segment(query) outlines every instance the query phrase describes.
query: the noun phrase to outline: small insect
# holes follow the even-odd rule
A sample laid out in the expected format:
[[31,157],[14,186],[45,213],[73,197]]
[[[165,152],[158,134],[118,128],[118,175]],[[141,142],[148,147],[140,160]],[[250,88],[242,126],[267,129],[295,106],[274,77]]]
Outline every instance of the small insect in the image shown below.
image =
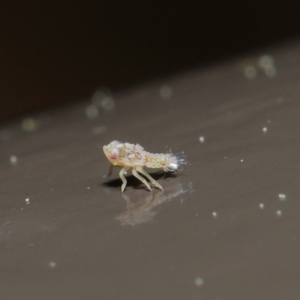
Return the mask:
[[112,174],[113,167],[116,166],[122,167],[121,172],[120,170],[119,175],[123,183],[121,189],[122,192],[124,192],[127,182],[125,175],[130,168],[132,169],[132,174],[143,183],[145,184],[147,188],[151,191],[152,190],[149,184],[139,173],[143,175],[150,180],[153,185],[159,189],[163,190],[162,186],[143,169],[143,167],[152,168],[162,168],[166,172],[172,172],[180,170],[181,165],[186,164],[186,160],[183,154],[179,155],[175,155],[171,153],[162,154],[152,153],[146,152],[142,146],[138,144],[123,143],[118,141],[113,141],[103,148],[104,153],[111,164],[108,176]]

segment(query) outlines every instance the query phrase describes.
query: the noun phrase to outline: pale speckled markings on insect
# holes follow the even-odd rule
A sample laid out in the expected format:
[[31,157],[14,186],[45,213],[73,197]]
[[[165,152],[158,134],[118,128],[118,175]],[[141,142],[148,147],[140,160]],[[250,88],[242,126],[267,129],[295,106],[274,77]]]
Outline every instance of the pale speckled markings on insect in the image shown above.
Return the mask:
[[122,167],[121,172],[120,170],[119,175],[123,183],[121,188],[122,192],[124,192],[127,182],[125,175],[129,169],[132,169],[132,174],[138,179],[145,184],[147,188],[151,191],[152,190],[149,184],[140,174],[144,175],[145,177],[149,179],[152,184],[159,189],[163,190],[162,186],[143,169],[143,167],[159,169],[162,168],[166,172],[174,172],[179,170],[182,165],[187,163],[184,155],[175,155],[171,153],[162,154],[154,153],[150,153],[144,150],[142,146],[138,144],[123,143],[118,141],[113,141],[103,148],[104,153],[111,164],[108,176],[110,176],[112,172],[114,166]]

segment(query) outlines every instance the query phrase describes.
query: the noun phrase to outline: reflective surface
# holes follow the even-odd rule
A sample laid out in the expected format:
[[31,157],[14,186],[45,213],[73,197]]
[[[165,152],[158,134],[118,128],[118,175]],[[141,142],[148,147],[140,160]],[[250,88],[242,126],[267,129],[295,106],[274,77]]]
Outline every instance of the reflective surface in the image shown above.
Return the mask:
[[[35,126],[24,129],[24,121],[1,127],[0,136],[1,150],[0,191],[1,299],[215,299],[298,299],[300,268],[299,214],[300,92],[300,46],[295,44],[268,51],[267,65],[264,53],[208,69],[188,73],[115,96],[114,109],[97,108],[92,118],[86,112],[91,103],[83,103],[62,111],[33,116]],[[121,182],[115,170],[112,178],[103,178],[109,168],[101,147],[113,140],[140,143],[149,151],[159,153],[171,148],[174,153],[185,151],[189,162],[185,169],[174,176],[166,176],[162,173],[150,173],[165,188],[164,194],[155,189],[151,194],[135,177],[129,176],[126,192],[121,194]],[[168,98],[160,91],[167,86]]]

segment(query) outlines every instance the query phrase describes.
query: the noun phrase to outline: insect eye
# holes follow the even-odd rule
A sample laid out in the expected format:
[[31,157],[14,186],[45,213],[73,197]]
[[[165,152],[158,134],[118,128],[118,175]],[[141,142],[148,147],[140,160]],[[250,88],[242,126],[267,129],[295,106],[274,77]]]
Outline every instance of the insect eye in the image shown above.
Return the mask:
[[112,152],[110,156],[111,159],[117,159],[118,155],[118,153],[114,152]]

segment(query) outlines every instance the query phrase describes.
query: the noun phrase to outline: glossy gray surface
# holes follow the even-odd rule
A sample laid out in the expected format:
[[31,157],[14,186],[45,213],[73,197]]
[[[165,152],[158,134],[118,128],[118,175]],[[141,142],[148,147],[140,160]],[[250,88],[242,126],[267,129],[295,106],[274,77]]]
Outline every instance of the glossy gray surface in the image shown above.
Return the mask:
[[[299,299],[300,257],[299,166],[300,140],[300,43],[269,50],[267,57],[262,53],[203,70],[182,74],[175,78],[154,83],[115,96],[116,106],[110,112],[107,105],[98,108],[98,116],[88,118],[85,111],[90,103],[82,103],[62,111],[46,113],[26,123],[28,133],[18,124],[3,126],[0,135],[1,150],[0,191],[1,299],[260,299],[264,300]],[[108,162],[102,153],[102,146],[113,140],[138,143],[151,152],[163,152],[170,148],[175,152],[185,151],[189,161],[184,171],[174,176],[153,175],[165,189],[164,194],[154,188],[153,195],[131,176],[124,196],[120,191],[121,182],[115,169],[112,179],[103,179],[108,169]],[[90,114],[95,113],[95,107],[89,107]]]

